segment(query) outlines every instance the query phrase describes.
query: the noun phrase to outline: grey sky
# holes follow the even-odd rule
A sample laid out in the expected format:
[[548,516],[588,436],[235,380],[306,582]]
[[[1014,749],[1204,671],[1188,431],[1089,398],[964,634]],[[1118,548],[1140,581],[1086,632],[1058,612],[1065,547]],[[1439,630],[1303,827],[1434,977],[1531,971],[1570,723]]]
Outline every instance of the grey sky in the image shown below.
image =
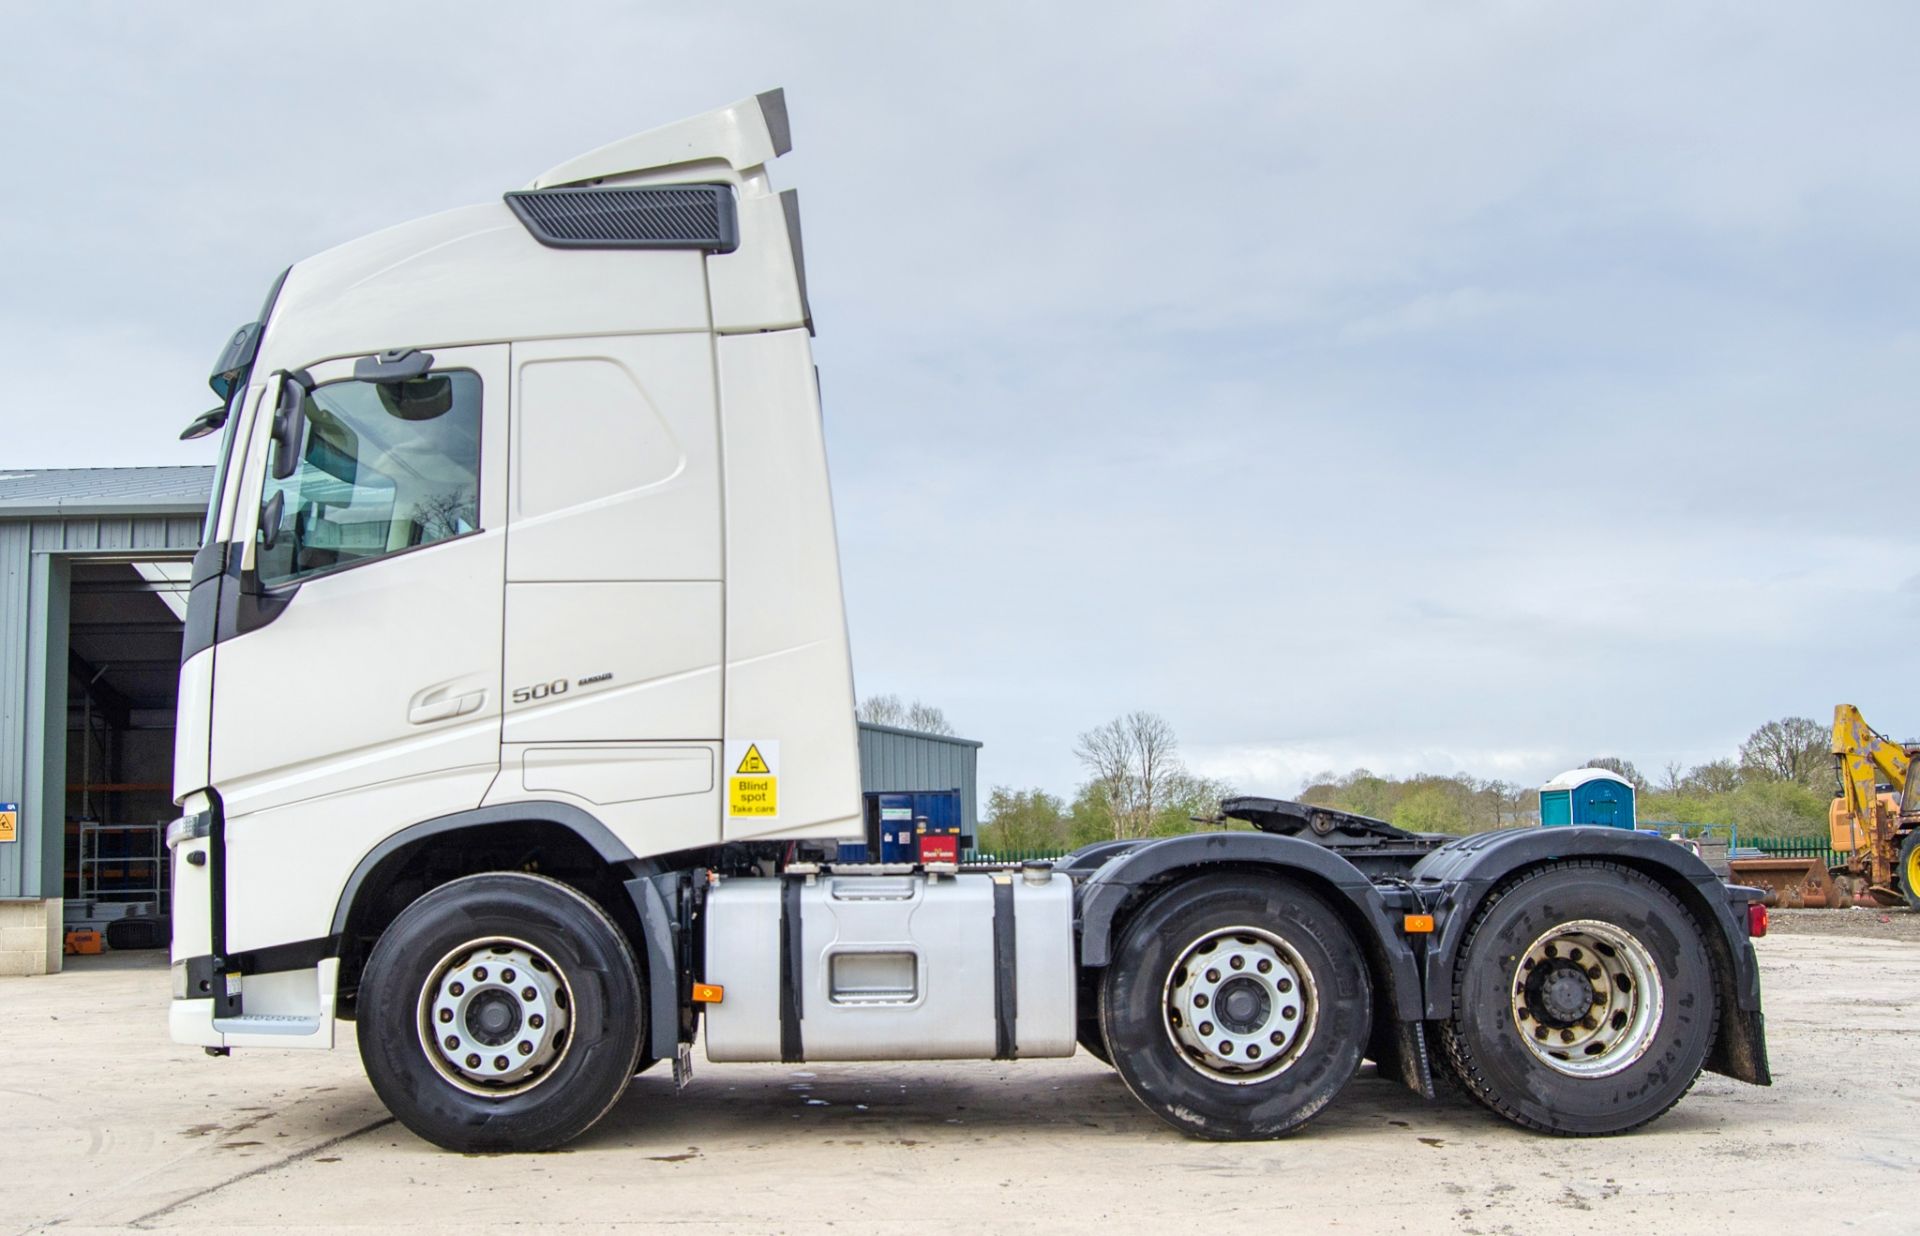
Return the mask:
[[208,399],[203,376],[218,346],[287,263],[374,228],[495,195],[599,143],[778,84],[787,87],[797,146],[775,177],[801,190],[859,687],[938,701],[984,751],[986,781],[1071,789],[1073,734],[1135,706],[1167,715],[1193,763],[1251,790],[1291,793],[1313,769],[1470,771],[1532,782],[1603,751],[1655,766],[1725,755],[1760,720],[1852,702],[1895,731],[1920,730],[1903,672],[1920,599],[1910,417],[1920,371],[1920,172],[1912,153],[1920,11],[1906,4],[1012,5],[112,5],[4,3],[0,335],[8,466],[210,462],[211,446],[172,440]]

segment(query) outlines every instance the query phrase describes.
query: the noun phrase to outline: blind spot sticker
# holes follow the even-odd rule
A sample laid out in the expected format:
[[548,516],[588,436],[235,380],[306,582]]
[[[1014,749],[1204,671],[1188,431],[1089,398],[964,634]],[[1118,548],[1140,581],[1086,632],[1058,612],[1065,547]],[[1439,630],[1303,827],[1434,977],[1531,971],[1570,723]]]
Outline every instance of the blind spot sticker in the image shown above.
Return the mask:
[[770,739],[728,740],[725,745],[725,761],[728,771],[728,817],[732,818],[768,820],[778,818],[779,741]]

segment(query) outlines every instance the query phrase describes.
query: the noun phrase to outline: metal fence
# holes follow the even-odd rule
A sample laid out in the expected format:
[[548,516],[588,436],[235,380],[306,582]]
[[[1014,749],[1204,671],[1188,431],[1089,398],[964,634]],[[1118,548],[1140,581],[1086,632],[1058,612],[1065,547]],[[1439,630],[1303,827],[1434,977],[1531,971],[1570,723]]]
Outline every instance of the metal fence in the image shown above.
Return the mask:
[[1747,838],[1741,845],[1753,848],[1770,857],[1820,858],[1828,867],[1843,866],[1848,855],[1830,848],[1825,838]]

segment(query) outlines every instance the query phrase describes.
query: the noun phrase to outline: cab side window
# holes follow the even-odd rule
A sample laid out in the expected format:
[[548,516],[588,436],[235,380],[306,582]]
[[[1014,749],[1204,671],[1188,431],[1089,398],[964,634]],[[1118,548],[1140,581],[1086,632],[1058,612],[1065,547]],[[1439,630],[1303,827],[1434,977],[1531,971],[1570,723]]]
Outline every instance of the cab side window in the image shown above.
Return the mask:
[[277,532],[262,528],[256,558],[258,577],[267,586],[295,581],[477,531],[482,388],[477,374],[459,370],[431,373],[407,382],[385,383],[349,380],[319,385],[305,400],[306,425],[296,470],[285,480],[268,479],[262,498],[267,511],[277,493],[282,496]]

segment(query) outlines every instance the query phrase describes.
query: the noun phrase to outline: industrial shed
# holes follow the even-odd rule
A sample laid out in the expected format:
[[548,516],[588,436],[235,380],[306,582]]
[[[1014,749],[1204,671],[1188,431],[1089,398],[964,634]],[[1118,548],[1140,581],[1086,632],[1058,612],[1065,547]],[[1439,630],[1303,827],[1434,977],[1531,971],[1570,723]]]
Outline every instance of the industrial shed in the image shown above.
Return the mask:
[[977,763],[980,741],[863,722],[859,723],[859,755],[864,793],[960,790],[962,831],[969,837],[977,835]]
[[60,969],[64,917],[103,926],[119,917],[165,914],[163,823],[170,817],[174,714],[189,563],[197,546],[213,469],[203,467],[26,470],[0,471],[0,974],[40,973]]

